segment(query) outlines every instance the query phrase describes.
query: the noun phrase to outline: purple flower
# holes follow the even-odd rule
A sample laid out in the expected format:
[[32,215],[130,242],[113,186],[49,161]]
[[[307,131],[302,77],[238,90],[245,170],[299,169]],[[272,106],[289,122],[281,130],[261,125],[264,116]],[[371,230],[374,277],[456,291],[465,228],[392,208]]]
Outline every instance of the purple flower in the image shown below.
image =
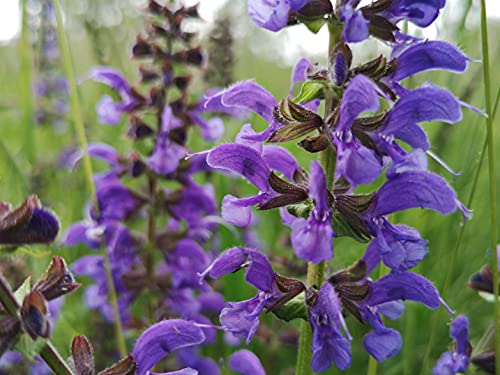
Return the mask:
[[383,1],[376,1],[371,4],[358,8],[359,1],[353,0],[344,0],[340,8],[340,20],[344,22],[344,26],[342,35],[344,40],[350,43],[360,42],[368,38],[370,33],[378,37],[391,41],[395,41],[395,35],[398,29],[395,25],[399,22],[405,20],[411,22],[420,27],[427,27],[436,19],[440,11],[445,6],[445,0],[405,0]]
[[210,358],[206,357],[202,357],[199,353],[199,348],[194,346],[190,346],[180,349],[178,349],[176,353],[180,364],[196,371],[195,374],[214,375],[220,375],[220,370],[218,366],[215,361]]
[[231,355],[229,359],[229,364],[231,369],[240,373],[243,375],[266,375],[265,371],[257,356],[249,350],[244,349],[238,351]]
[[444,352],[441,356],[433,370],[433,375],[453,375],[459,373],[465,372],[468,367],[471,351],[471,347],[468,338],[468,327],[469,325],[467,317],[461,315],[452,321],[450,328],[450,337],[455,340],[454,352]]
[[268,138],[280,125],[274,117],[273,110],[278,104],[276,100],[271,93],[261,86],[251,81],[243,81],[235,84],[226,89],[221,91],[210,97],[208,97],[205,103],[205,108],[217,108],[224,107],[250,110],[260,116],[269,124],[269,128],[259,134],[253,135],[253,139],[262,141]]
[[382,82],[392,88],[401,95],[406,93],[409,90],[400,86],[399,82],[417,73],[428,70],[442,69],[454,72],[461,73],[465,71],[467,67],[467,62],[471,60],[461,51],[456,47],[449,43],[442,41],[419,41],[399,45],[394,48],[390,57],[397,59],[397,65],[395,70],[386,77],[382,78]]
[[248,11],[250,16],[257,25],[268,30],[276,32],[287,26],[290,10],[298,11],[312,0],[248,0]]
[[349,183],[354,186],[371,182],[379,176],[383,166],[373,150],[367,148],[360,143],[352,133],[351,126],[356,118],[362,113],[368,111],[374,112],[378,110],[380,106],[378,96],[379,90],[375,83],[368,78],[362,75],[356,75],[349,84],[342,98],[338,121],[333,131],[332,140],[337,149],[337,174],[346,178]]
[[446,0],[393,0],[388,8],[379,14],[386,18],[391,22],[395,24],[403,20],[406,20],[420,27],[428,27],[438,16],[440,11],[445,5]]
[[259,325],[258,317],[265,310],[269,311],[285,303],[303,291],[305,287],[300,281],[283,278],[275,273],[266,257],[256,250],[246,249],[235,247],[225,251],[199,276],[203,278],[208,275],[212,278],[218,278],[228,273],[238,271],[244,264],[246,268],[246,281],[255,287],[260,291],[254,298],[239,302],[229,302],[220,314],[220,320],[223,327],[237,337],[246,339],[247,344],[251,341]]
[[99,221],[119,221],[127,218],[141,207],[144,202],[121,182],[117,177],[112,176],[109,178],[101,179],[96,182],[97,198],[99,206]]
[[[312,364],[312,368],[314,372],[321,372],[329,368],[333,362],[339,369],[344,370],[350,366],[352,358],[351,356],[350,343],[351,338],[347,330],[342,313],[340,301],[332,285],[327,282],[321,288],[317,294],[316,300],[309,308],[310,322],[313,332],[312,353],[313,351]],[[343,326],[347,339],[342,335],[340,330]]]
[[[266,89],[254,82],[250,81],[243,81],[235,84],[224,90],[219,91],[205,98],[206,100],[204,104],[205,109],[212,111],[223,111],[225,112],[237,110],[249,110],[257,114],[265,120],[269,125],[267,129],[262,132],[255,134],[253,131],[248,134],[242,134],[242,138],[247,140],[262,141],[267,139],[277,130],[283,126],[274,116],[274,110],[278,103],[272,94]],[[290,91],[290,97],[293,93],[294,86],[298,81],[307,81],[307,71],[312,65],[308,59],[302,58],[296,64],[292,73]],[[319,105],[319,100],[312,101],[303,105],[312,111],[316,111]]]
[[[132,294],[128,291],[122,278],[124,274],[128,273],[135,262],[136,243],[129,231],[123,224],[117,223],[107,223],[107,225],[100,227],[96,227],[91,224],[75,223],[67,232],[63,243],[68,246],[72,246],[79,243],[83,243],[94,246],[97,250],[102,240],[106,246],[106,250],[110,257],[111,269],[115,285],[117,292],[121,294],[119,298],[120,313],[122,314],[122,319],[127,320],[129,315],[126,309],[131,301]],[[96,255],[90,255],[78,259],[71,267],[72,271],[77,275],[84,275],[93,279],[95,283],[86,288],[85,293],[85,299],[87,306],[91,309],[100,309],[103,314],[108,320],[112,321],[113,317],[111,307],[107,299],[108,293],[108,289],[103,257]]]
[[121,101],[119,102],[114,102],[112,98],[108,95],[103,96],[97,106],[97,111],[99,119],[102,123],[109,125],[116,125],[120,120],[122,113],[131,111],[141,104],[141,99],[135,91],[131,87],[123,76],[116,70],[106,67],[97,67],[92,69],[90,74],[90,78],[98,82],[104,83],[113,89],[119,94]]
[[174,117],[170,106],[166,105],[164,108],[161,118],[161,130],[157,137],[155,149],[148,159],[148,162],[151,168],[158,174],[168,174],[176,170],[180,160],[185,156],[187,152],[184,146],[177,143],[169,138],[169,132],[181,125],[180,121]]
[[[402,343],[401,335],[396,330],[386,327],[381,319],[380,313],[391,319],[396,319],[401,315],[403,307],[401,301],[409,300],[419,302],[432,309],[438,308],[442,302],[438,292],[431,282],[418,274],[407,272],[393,272],[376,281],[372,281],[367,275],[377,264],[379,260],[366,254],[362,261],[358,261],[355,265],[346,270],[340,271],[331,276],[318,292],[313,289],[307,291],[306,301],[309,309],[310,323],[313,330],[313,354],[312,367],[315,372],[325,371],[333,362],[339,369],[346,369],[351,363],[350,343],[351,339],[342,314],[342,307],[361,322],[367,322],[374,329],[364,337],[364,348],[378,361],[382,361],[395,355],[400,351]],[[344,332],[345,338],[341,332],[341,327]]]
[[335,234],[331,226],[332,212],[330,202],[330,198],[326,183],[326,177],[324,172],[320,165],[316,160],[311,163],[309,182],[309,197],[314,204],[314,207],[308,219],[294,217],[286,224],[292,228],[291,240],[294,251],[299,258],[315,263],[330,259],[333,255],[333,244],[332,239]]
[[293,156],[283,148],[275,146],[268,146],[262,147],[259,142],[243,140],[244,134],[254,134],[250,126],[244,126],[238,136],[243,143],[234,143],[221,145],[210,151],[207,158],[207,162],[210,167],[229,171],[242,175],[260,190],[259,194],[246,198],[237,198],[231,195],[225,196],[222,205],[222,217],[232,224],[239,226],[248,226],[251,221],[251,206],[262,205],[272,199],[276,194],[272,189],[268,180],[272,170],[276,170],[292,180],[294,172],[300,168]]
[[376,237],[369,246],[367,251],[377,253],[387,266],[395,270],[403,271],[413,267],[424,258],[427,252],[427,241],[423,240],[417,230],[403,225],[393,225],[387,220],[386,215],[411,208],[423,208],[430,209],[445,215],[455,212],[458,208],[463,209],[454,192],[448,185],[444,179],[434,173],[423,171],[402,170],[402,172],[394,173],[375,195],[372,203],[363,215],[369,229]]
[[[147,375],[149,372],[160,360],[171,352],[179,349],[201,344],[205,341],[205,335],[200,327],[195,323],[178,319],[165,320],[155,324],[148,329],[140,336],[135,345],[133,355],[137,365],[137,375]],[[182,374],[186,375],[191,374],[196,374],[197,372],[191,369],[185,369],[178,372],[170,372],[166,374]]]
[[202,272],[208,266],[209,260],[207,255],[198,243],[190,239],[182,239],[177,242],[174,249],[166,255],[167,264],[172,276],[172,288],[194,287],[195,288],[199,286],[199,278],[197,275],[198,272]]
[[422,122],[435,121],[439,121],[453,124],[459,122],[462,118],[462,113],[459,100],[447,91],[431,85],[427,85],[411,91],[396,102],[392,108],[388,111],[382,125],[374,132],[367,132],[375,142],[380,150],[388,154],[393,160],[396,163],[402,162],[406,153],[394,140],[394,138],[400,139],[414,148],[419,148],[423,150],[428,150],[430,146],[424,131],[418,124]]

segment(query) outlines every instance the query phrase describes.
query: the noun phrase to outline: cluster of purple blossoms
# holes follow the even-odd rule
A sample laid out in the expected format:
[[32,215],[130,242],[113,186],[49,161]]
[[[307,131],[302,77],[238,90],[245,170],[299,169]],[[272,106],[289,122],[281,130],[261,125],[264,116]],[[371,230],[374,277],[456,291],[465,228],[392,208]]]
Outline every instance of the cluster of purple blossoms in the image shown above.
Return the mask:
[[[430,281],[410,270],[424,259],[428,251],[427,242],[416,229],[389,221],[389,214],[414,208],[429,209],[445,215],[460,211],[466,220],[471,215],[444,178],[428,170],[427,159],[430,144],[421,123],[435,121],[454,124],[462,120],[462,106],[475,110],[446,90],[429,83],[414,89],[404,87],[402,80],[421,72],[438,69],[459,72],[465,71],[470,58],[448,42],[423,40],[402,34],[396,25],[401,21],[408,21],[422,27],[430,25],[445,5],[445,1],[403,1],[379,0],[361,8],[358,1],[338,1],[335,7],[328,1],[248,1],[249,14],[257,25],[272,31],[301,22],[306,24],[322,20],[332,28],[341,28],[342,39],[338,39],[330,52],[328,68],[322,68],[303,58],[296,64],[292,76],[292,87],[302,80],[302,90],[295,98],[291,89],[289,96],[279,101],[264,88],[252,81],[239,82],[206,98],[205,108],[247,109],[262,117],[269,127],[257,133],[250,124],[243,125],[234,143],[224,144],[211,149],[205,161],[213,169],[242,176],[257,188],[256,194],[248,197],[225,196],[222,202],[222,218],[231,224],[244,227],[252,223],[252,206],[262,210],[279,209],[284,224],[291,229],[291,244],[297,257],[314,265],[334,258],[333,238],[348,235],[368,244],[365,253],[353,266],[331,275],[323,285],[304,285],[301,281],[277,274],[265,256],[259,250],[237,247],[224,251],[201,275],[217,278],[245,267],[247,282],[257,288],[258,294],[249,300],[228,303],[219,316],[222,327],[248,343],[255,335],[262,311],[276,311],[305,293],[306,316],[313,331],[311,368],[316,372],[325,371],[332,363],[342,370],[351,365],[351,338],[344,317],[344,311],[373,328],[364,338],[364,348],[379,362],[398,354],[402,344],[401,333],[385,326],[381,316],[396,320],[403,312],[403,300],[417,301],[433,310],[442,305],[453,314]],[[352,64],[353,56],[348,44],[365,40],[370,35],[382,40],[393,49],[390,57],[380,56],[357,67]],[[442,357],[436,371],[447,366],[461,372],[468,366],[468,355],[464,349],[467,333],[465,318],[458,318],[452,325],[452,337],[457,340],[457,352]],[[328,163],[312,161],[308,172],[301,168],[291,152],[274,144],[299,140],[298,146],[311,153],[327,153],[333,155]],[[378,181],[383,173],[386,178],[372,194],[356,194],[356,186]],[[391,270],[389,274],[376,280],[370,274],[381,262]],[[325,115],[318,114],[319,103],[325,98]]]
[[37,29],[37,41],[38,45],[34,49],[40,53],[36,56],[36,77],[34,85],[37,106],[36,113],[36,120],[38,124],[51,124],[56,131],[60,132],[66,130],[65,115],[68,109],[67,97],[68,91],[68,86],[67,81],[61,73],[60,60],[60,53],[57,39],[56,20],[54,6],[51,0],[46,1],[42,1],[40,5],[41,9],[40,18],[40,24]]
[[[200,67],[205,60],[201,48],[192,46],[194,36],[182,27],[184,19],[199,19],[197,8],[162,5],[153,0],[148,1],[149,19],[145,34],[139,35],[132,49],[133,57],[142,60],[139,85],[130,84],[118,71],[104,67],[93,68],[88,78],[111,87],[112,94],[103,96],[96,107],[99,121],[113,126],[128,118],[127,135],[139,149],[124,155],[105,143],[94,143],[70,156],[69,164],[74,166],[85,153],[106,163],[109,169],[94,175],[97,203],[87,209],[87,219],[72,225],[63,237],[65,246],[83,244],[94,251],[103,248],[107,255],[88,255],[70,266],[75,275],[90,277],[94,282],[85,289],[86,306],[100,311],[109,322],[116,318],[108,295],[117,293],[119,318],[127,328],[147,328],[138,339],[131,354],[100,374],[151,374],[161,367],[165,374],[220,374],[218,363],[202,354],[198,347],[215,341],[215,330],[222,330],[248,343],[256,336],[262,312],[273,312],[280,320],[305,319],[312,329],[311,366],[314,372],[326,371],[333,364],[343,371],[352,364],[351,337],[346,319],[348,314],[371,328],[362,341],[367,352],[379,362],[392,357],[402,349],[402,335],[384,324],[383,318],[398,319],[404,311],[404,301],[414,301],[434,310],[442,305],[453,315],[432,282],[411,270],[427,256],[427,243],[415,228],[389,222],[389,214],[413,208],[429,209],[445,215],[461,211],[465,219],[471,216],[444,178],[428,170],[426,152],[431,148],[421,122],[438,121],[454,124],[461,120],[463,103],[446,90],[428,83],[414,90],[402,86],[403,79],[433,68],[463,73],[470,58],[446,42],[420,40],[400,33],[397,24],[406,20],[424,28],[435,20],[444,5],[444,1],[379,0],[361,8],[357,0],[338,1],[335,8],[329,0],[248,0],[249,14],[260,27],[275,31],[294,24],[321,20],[342,35],[330,51],[328,67],[322,68],[301,58],[292,73],[292,87],[302,81],[302,91],[278,101],[266,89],[251,81],[242,81],[222,90],[210,90],[202,99],[192,102],[188,67]],[[241,175],[258,189],[255,195],[243,198],[228,194],[222,201],[221,218],[234,226],[247,227],[255,221],[253,207],[263,210],[279,209],[283,224],[290,228],[290,243],[297,258],[309,263],[309,269],[334,259],[334,237],[349,236],[369,245],[356,263],[329,275],[315,285],[278,273],[263,252],[243,245],[217,253],[216,231],[219,220],[213,186],[199,183],[196,174],[211,171]],[[53,265],[13,312],[0,325],[15,333],[47,338],[50,331],[46,302],[78,288],[61,258],[55,258]],[[0,243],[52,242],[59,228],[57,220],[31,197],[20,212],[0,204]],[[241,118],[250,110],[265,119],[268,128],[256,133],[251,124],[243,125],[235,140],[188,156],[187,134],[195,126],[206,141],[218,141],[224,130],[222,118],[206,116],[213,111]],[[452,322],[450,335],[455,341],[455,348],[443,354],[433,371],[437,375],[465,371],[469,363],[468,322],[462,315]],[[245,280],[258,290],[254,298],[227,304],[207,278],[215,279],[245,269]],[[349,44],[367,39],[371,34],[392,46],[391,57],[380,56],[362,65],[354,66]],[[77,375],[95,373],[92,345],[84,336],[76,336],[71,347],[71,364]],[[247,350],[238,350],[227,360],[231,369],[245,375],[266,374],[258,358]],[[305,171],[290,152],[274,144],[292,141],[311,154],[322,153],[322,163],[313,160]],[[382,180],[371,194],[359,194],[357,186]],[[135,317],[130,306],[137,301],[147,301],[148,305]],[[382,262],[391,272],[377,279],[372,273]],[[177,364],[159,364],[171,351],[176,353]],[[3,338],[0,347],[4,351],[12,344]],[[324,99],[325,115],[317,112]],[[211,322],[218,314],[221,326]],[[23,220],[8,220],[21,215]]]
[[[93,250],[104,248],[109,259],[109,267],[101,254],[84,256],[70,266],[77,276],[88,276],[94,281],[85,290],[85,303],[91,310],[99,310],[108,322],[116,319],[110,299],[109,270],[117,294],[120,317],[126,329],[142,328],[165,319],[145,332],[137,344],[133,356],[140,374],[147,374],[156,363],[170,351],[176,350],[178,363],[188,367],[183,373],[219,374],[218,366],[213,360],[203,357],[195,346],[216,341],[211,317],[219,315],[225,299],[208,284],[200,285],[198,276],[214,258],[212,250],[217,243],[215,231],[222,221],[218,216],[214,189],[211,184],[200,184],[195,176],[212,170],[206,162],[207,153],[188,155],[188,132],[199,131],[204,140],[211,142],[220,139],[224,130],[222,118],[207,115],[214,112],[239,117],[244,117],[248,111],[217,105],[207,106],[204,98],[193,102],[190,85],[193,78],[190,71],[203,65],[206,57],[200,47],[193,47],[195,34],[184,31],[183,20],[198,20],[197,7],[177,7],[173,5],[162,5],[152,0],[147,4],[148,22],[145,32],[137,37],[132,49],[132,57],[141,61],[139,84],[131,84],[119,71],[106,67],[96,67],[89,73],[89,79],[105,84],[111,89],[97,104],[96,112],[100,123],[112,126],[119,125],[124,117],[128,121],[127,137],[133,141],[135,152],[121,153],[106,143],[91,143],[86,150],[80,150],[70,155],[66,164],[73,168],[85,153],[108,164],[107,170],[93,175],[98,204],[87,208],[86,219],[73,224],[66,232],[62,243],[67,246],[82,244]],[[146,299],[149,304],[141,316],[132,314],[131,307],[134,301]],[[191,329],[184,337],[176,337],[176,332]],[[211,89],[210,95],[216,94],[219,89]],[[251,370],[241,370],[250,375]]]

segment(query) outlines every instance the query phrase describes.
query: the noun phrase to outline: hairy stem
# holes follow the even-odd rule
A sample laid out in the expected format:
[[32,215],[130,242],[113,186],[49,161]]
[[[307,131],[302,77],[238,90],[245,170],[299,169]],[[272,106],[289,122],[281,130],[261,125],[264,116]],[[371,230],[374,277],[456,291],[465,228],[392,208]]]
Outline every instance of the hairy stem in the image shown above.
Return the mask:
[[[495,338],[495,342],[500,342],[500,316],[499,283],[498,254],[496,250],[497,244],[497,215],[496,182],[495,155],[493,125],[493,118],[491,94],[490,67],[488,37],[488,31],[487,16],[485,0],[481,0],[481,28],[482,50],[483,69],[485,102],[486,112],[488,116],[486,120],[487,125],[489,174],[490,198],[491,243],[493,255],[493,291],[495,299],[494,306]],[[496,374],[500,375],[500,345],[495,345],[496,365]]]
[[[40,356],[53,372],[58,375],[73,375],[72,371],[68,365],[53,346],[49,340],[46,340],[45,344],[40,352]],[[7,313],[13,316],[19,316],[18,311],[20,307],[9,285],[0,271],[0,305],[4,306]]]
[[[87,139],[86,132],[83,120],[82,110],[80,105],[71,55],[63,25],[61,6],[59,0],[54,0],[54,5],[57,22],[57,31],[59,44],[62,55],[62,59],[70,90],[70,98],[71,110],[79,144],[84,153],[82,161],[84,169],[87,188],[91,198],[96,215],[98,215],[99,210],[99,206],[95,188],[91,160],[87,152]],[[116,340],[121,358],[127,355],[125,339],[123,335],[122,324],[119,312],[118,299],[110,265],[110,257],[105,249],[103,253],[108,292],[113,311]]]
[[[300,337],[296,368],[296,375],[305,375],[314,374],[311,367],[312,351],[312,330],[309,322],[302,321],[301,326]],[[331,146],[320,154],[320,162],[325,172],[328,189],[331,190],[334,183],[336,154],[333,148]],[[307,282],[308,288],[313,287],[319,289],[323,283],[325,278],[326,262],[323,261],[317,264],[308,263]],[[329,36],[328,59],[328,67],[331,72],[331,61],[330,57],[335,46],[340,41],[340,29],[332,24],[328,22]],[[326,120],[332,111],[333,93],[325,93],[325,104],[324,119]]]

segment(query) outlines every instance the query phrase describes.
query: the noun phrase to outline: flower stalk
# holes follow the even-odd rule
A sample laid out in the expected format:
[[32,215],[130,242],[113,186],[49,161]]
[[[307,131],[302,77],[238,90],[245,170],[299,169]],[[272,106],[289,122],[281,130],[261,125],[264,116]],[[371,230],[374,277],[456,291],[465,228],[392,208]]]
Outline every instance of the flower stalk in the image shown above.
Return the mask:
[[[296,368],[296,375],[302,375],[313,374],[311,366],[312,350],[311,352],[312,342],[312,331],[309,322],[303,321],[301,325],[299,347]],[[334,181],[336,157],[333,147],[329,147],[320,153],[320,163],[326,175],[327,188],[331,191]],[[313,264],[312,262],[308,262],[307,280],[307,288],[314,286],[317,290],[321,287],[325,279],[326,262],[322,261],[317,264]],[[332,61],[331,57],[335,46],[340,41],[341,29],[332,23],[328,23],[329,36],[328,57],[328,69],[330,73],[332,69]],[[333,92],[326,92],[324,115],[325,119],[329,117],[332,110]]]
[[[95,212],[98,214],[99,208],[93,177],[92,165],[87,150],[87,138],[83,119],[82,110],[80,105],[71,55],[64,31],[61,7],[58,0],[54,0],[54,5],[57,23],[57,33],[64,66],[69,85],[71,110],[80,148],[85,151],[82,160],[87,187],[89,193],[92,201]],[[121,357],[125,357],[127,353],[125,339],[123,335],[122,325],[118,305],[118,300],[110,266],[110,260],[106,250],[103,250],[104,262],[109,295],[111,304],[112,304],[116,339],[119,351]]]
[[[497,244],[497,212],[495,154],[494,142],[492,105],[490,77],[490,69],[487,16],[485,0],[481,0],[481,29],[482,51],[484,85],[485,103],[486,112],[488,116],[486,120],[487,126],[488,151],[489,171],[490,200],[491,242],[491,247],[493,254],[493,282],[494,304],[494,318],[496,343],[500,338],[500,311],[499,288],[499,272],[498,267],[499,263],[497,250],[495,251]],[[500,345],[495,345],[496,361],[496,374],[500,375]]]

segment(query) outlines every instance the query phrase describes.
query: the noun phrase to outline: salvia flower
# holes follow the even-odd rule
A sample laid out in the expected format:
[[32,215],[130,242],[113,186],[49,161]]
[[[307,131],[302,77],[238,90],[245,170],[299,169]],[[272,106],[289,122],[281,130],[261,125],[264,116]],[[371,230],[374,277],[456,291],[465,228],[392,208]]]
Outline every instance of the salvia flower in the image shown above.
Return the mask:
[[401,21],[405,20],[421,27],[426,27],[433,23],[439,14],[440,10],[445,6],[445,0],[419,0],[415,1],[409,0],[381,0],[375,1],[368,5],[358,8],[359,0],[342,0],[338,6],[337,12],[340,19],[344,24],[342,36],[344,40],[351,43],[360,42],[368,38],[370,34],[384,40],[395,42],[398,31],[396,24]]
[[[173,319],[159,322],[147,329],[140,337],[137,341],[134,348],[133,356],[137,365],[137,375],[147,375],[159,361],[167,355],[175,350],[200,344],[204,342],[206,337],[202,329],[195,323],[179,319]],[[170,372],[166,374],[197,374],[193,370],[184,369],[183,372]]]
[[261,27],[271,31],[278,31],[285,27],[288,23],[290,11],[298,11],[312,0],[274,0],[270,1],[264,0],[248,0],[248,13],[256,24]]
[[291,240],[293,249],[299,258],[316,263],[330,259],[333,255],[333,244],[332,239],[335,234],[331,226],[332,213],[331,204],[332,198],[327,188],[325,174],[318,161],[312,161],[309,176],[309,199],[314,203],[314,207],[311,211],[308,219],[298,217],[292,218],[287,224],[292,228]]
[[359,261],[349,269],[340,271],[331,276],[319,291],[310,288],[307,293],[307,303],[309,308],[310,322],[313,332],[313,370],[317,372],[326,370],[333,362],[339,369],[345,369],[350,366],[351,359],[350,346],[351,338],[342,314],[342,307],[361,322],[366,322],[374,329],[364,337],[364,348],[378,361],[382,361],[395,355],[400,351],[402,343],[401,335],[396,330],[386,327],[382,321],[380,315],[384,315],[391,319],[396,319],[400,316],[402,311],[401,300],[406,300],[419,302],[432,309],[438,308],[441,304],[440,296],[434,286],[426,279],[418,274],[407,272],[393,272],[373,282],[366,276],[378,263],[377,259],[365,257],[363,261]]
[[221,325],[228,331],[238,338],[245,338],[248,344],[255,334],[259,323],[258,317],[264,311],[270,311],[284,304],[306,289],[302,282],[281,276],[274,272],[271,265],[265,256],[256,250],[235,247],[227,250],[220,254],[217,258],[205,271],[200,274],[202,278],[206,277],[217,278],[240,269],[246,266],[246,281],[258,289],[259,293],[251,299],[239,302],[230,302],[222,310],[220,317]]
[[120,97],[121,101],[116,102],[108,95],[103,96],[97,106],[97,111],[99,119],[103,124],[112,125],[118,124],[121,118],[122,113],[126,113],[138,107],[144,100],[129,84],[125,78],[117,71],[111,68],[105,67],[95,67],[90,74],[90,78],[94,80],[105,84],[117,92]]
[[299,168],[298,164],[293,156],[286,150],[277,146],[262,146],[257,142],[244,140],[244,134],[255,134],[250,126],[244,126],[238,136],[237,143],[225,144],[217,147],[210,151],[207,157],[207,164],[212,168],[230,171],[241,175],[247,179],[259,189],[259,194],[246,198],[237,198],[231,195],[225,197],[222,204],[222,216],[226,221],[239,226],[247,226],[251,220],[251,206],[258,205],[264,208],[277,194],[271,186],[269,179],[273,170],[281,173],[286,177],[292,180],[294,174]]
[[413,208],[426,208],[446,215],[463,208],[452,188],[447,184],[443,178],[433,173],[425,171],[405,170],[401,168],[399,173],[394,173],[375,195],[369,207],[362,215],[371,233],[376,237],[369,246],[367,250],[377,252],[387,266],[393,269],[402,271],[413,267],[424,258],[427,252],[427,242],[423,240],[417,230],[400,224],[392,225],[385,216],[395,212]]
[[433,375],[452,375],[465,372],[468,367],[471,351],[471,347],[468,338],[468,329],[469,325],[467,317],[461,315],[452,321],[450,328],[450,337],[455,340],[453,349],[448,352],[443,353],[437,363],[433,370]]

